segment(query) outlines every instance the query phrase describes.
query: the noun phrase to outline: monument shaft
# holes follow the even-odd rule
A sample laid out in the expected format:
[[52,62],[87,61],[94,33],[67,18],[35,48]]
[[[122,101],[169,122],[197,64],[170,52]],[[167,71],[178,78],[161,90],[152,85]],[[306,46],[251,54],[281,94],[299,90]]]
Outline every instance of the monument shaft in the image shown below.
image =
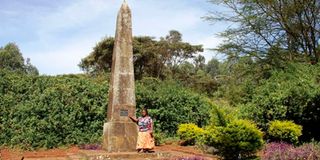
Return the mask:
[[135,150],[137,135],[137,128],[136,124],[131,121],[128,117],[128,115],[134,116],[136,107],[135,96],[134,71],[133,60],[132,31],[131,12],[126,2],[124,2],[118,14],[117,21],[115,41],[114,45],[112,62],[111,75],[108,106],[107,117],[108,122],[104,124],[103,137],[103,147],[106,151],[111,152],[126,152]]
[[[133,64],[133,56],[132,37],[132,33],[131,12],[127,4],[125,2],[121,8],[118,15],[117,22],[115,41],[114,45],[112,62],[111,75],[110,90],[109,97],[108,112],[107,116],[109,121],[130,121],[125,115],[127,110],[131,116],[135,114],[135,108],[136,104],[135,99],[134,69]],[[123,116],[119,116],[121,112]]]

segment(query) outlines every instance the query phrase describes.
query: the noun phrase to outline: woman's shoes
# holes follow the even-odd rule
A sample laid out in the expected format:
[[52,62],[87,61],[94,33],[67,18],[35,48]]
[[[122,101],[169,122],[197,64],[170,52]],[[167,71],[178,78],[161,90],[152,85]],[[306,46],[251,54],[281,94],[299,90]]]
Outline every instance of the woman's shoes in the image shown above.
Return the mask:
[[137,152],[140,153],[154,153],[155,151],[148,149],[137,149]]
[[147,149],[143,151],[145,152],[143,153],[154,153],[154,151],[149,149]]

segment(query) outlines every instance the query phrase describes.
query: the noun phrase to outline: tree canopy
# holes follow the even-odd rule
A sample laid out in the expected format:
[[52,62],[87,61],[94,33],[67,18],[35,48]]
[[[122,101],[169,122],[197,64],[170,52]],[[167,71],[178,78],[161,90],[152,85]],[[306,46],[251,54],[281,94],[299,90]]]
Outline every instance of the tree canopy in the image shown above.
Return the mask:
[[[193,45],[189,43],[182,41],[182,34],[177,31],[171,30],[168,35],[157,40],[153,37],[147,36],[134,37],[133,42],[134,65],[135,69],[135,75],[137,79],[141,79],[144,76],[155,77],[163,79],[167,77],[170,73],[174,74],[177,72],[178,66],[187,60],[192,58],[199,53],[203,51],[202,45]],[[94,47],[92,52],[86,57],[82,59],[79,65],[81,69],[90,73],[97,74],[103,72],[110,72],[112,60],[112,56],[114,39],[113,37],[107,37],[101,41]]]
[[215,12],[204,18],[210,22],[225,21],[236,24],[236,27],[232,27],[219,34],[226,39],[225,43],[221,44],[217,49],[218,52],[227,54],[229,58],[235,58],[241,56],[249,56],[259,61],[272,65],[277,66],[284,61],[302,61],[306,62],[317,63],[320,57],[319,47],[320,33],[320,1],[316,0],[295,0],[293,1],[283,0],[216,0],[211,0],[210,2],[217,5],[222,5],[229,9],[231,14],[227,14],[226,12]]
[[9,43],[4,46],[5,47],[0,47],[0,69],[5,69],[11,71],[24,72],[22,73],[34,74],[38,75],[39,74],[37,68],[31,64],[30,59],[31,58],[27,58],[26,63],[18,46],[14,43]]

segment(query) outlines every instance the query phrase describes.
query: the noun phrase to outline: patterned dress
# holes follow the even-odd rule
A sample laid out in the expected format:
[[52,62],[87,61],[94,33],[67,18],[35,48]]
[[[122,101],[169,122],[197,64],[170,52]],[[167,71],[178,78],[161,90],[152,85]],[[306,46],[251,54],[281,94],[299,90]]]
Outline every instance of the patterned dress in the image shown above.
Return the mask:
[[151,137],[151,133],[153,130],[153,122],[151,118],[152,117],[147,116],[145,117],[139,117],[138,120],[139,134],[138,132],[137,147],[135,148],[140,149],[153,149],[154,147],[154,140],[152,136]]

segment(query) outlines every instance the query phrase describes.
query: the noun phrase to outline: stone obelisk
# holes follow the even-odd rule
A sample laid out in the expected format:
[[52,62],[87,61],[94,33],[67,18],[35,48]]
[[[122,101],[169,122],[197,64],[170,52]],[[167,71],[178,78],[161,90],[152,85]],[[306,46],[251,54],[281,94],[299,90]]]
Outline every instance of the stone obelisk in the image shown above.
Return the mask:
[[109,98],[107,116],[107,123],[104,124],[103,135],[103,148],[108,152],[126,152],[135,151],[138,130],[136,124],[131,121],[128,117],[128,115],[135,116],[136,105],[135,94],[134,73],[133,58],[132,35],[132,31],[131,12],[128,5],[125,0],[118,14],[115,39],[113,52],[111,73],[111,77],[109,93]]

